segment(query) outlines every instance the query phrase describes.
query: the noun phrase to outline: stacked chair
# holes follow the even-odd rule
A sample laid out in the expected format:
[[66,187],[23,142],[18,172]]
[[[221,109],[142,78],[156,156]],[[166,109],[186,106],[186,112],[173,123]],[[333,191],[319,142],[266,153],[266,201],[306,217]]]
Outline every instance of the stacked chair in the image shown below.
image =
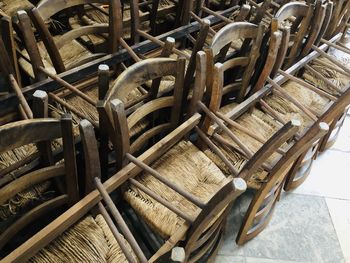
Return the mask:
[[350,7],[348,1],[254,1],[96,0],[44,0],[40,1],[0,1],[1,28],[0,51],[0,262],[213,262],[223,240],[231,209],[237,205],[237,198],[247,190],[254,193],[236,238],[237,244],[242,245],[256,236],[269,224],[283,191],[293,190],[305,181],[312,168],[313,160],[334,143],[344,122],[350,102],[350,50],[346,44]]

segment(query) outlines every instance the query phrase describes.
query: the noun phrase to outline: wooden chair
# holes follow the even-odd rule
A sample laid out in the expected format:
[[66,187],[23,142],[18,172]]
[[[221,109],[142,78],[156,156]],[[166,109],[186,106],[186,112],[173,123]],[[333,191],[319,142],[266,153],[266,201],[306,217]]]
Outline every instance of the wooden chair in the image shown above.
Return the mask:
[[[272,93],[264,98],[264,107],[269,109],[281,122],[286,122],[294,118],[298,118],[301,122],[301,131],[297,138],[299,140],[304,133],[307,133],[311,126],[321,118],[325,112],[326,107],[327,108],[335,102],[335,97],[325,92],[310,84],[301,78],[296,77],[289,74],[284,71],[280,70],[278,72],[286,78],[286,82],[280,86],[273,80],[268,78],[268,83],[272,85]],[[300,184],[306,179],[309,173],[318,148],[318,143],[322,140],[314,140],[310,147],[298,157],[290,171],[290,176],[295,175],[295,177],[299,179]]]
[[[168,131],[176,127],[181,118],[182,106],[180,102],[182,99],[182,92],[184,77],[185,63],[184,59],[177,60],[166,58],[159,58],[157,59],[147,59],[137,63],[125,70],[117,79],[113,86],[108,91],[104,100],[99,102],[97,107],[99,112],[101,126],[114,145],[116,151],[117,165],[117,169],[121,169],[125,162],[124,157],[125,149],[122,148],[126,144],[120,139],[129,140],[127,136],[133,137],[142,135],[136,139],[131,147],[133,153],[139,150],[150,139],[160,133]],[[168,97],[160,98],[163,102],[159,104],[160,109],[167,107],[174,107],[171,114],[171,123],[166,125],[164,124],[157,127],[152,127],[146,132],[146,128],[153,122],[145,116],[152,114],[153,110],[140,111],[140,106],[143,102],[152,101],[157,98],[159,86],[158,84],[161,78],[170,75],[175,76],[175,82],[173,94],[173,100]],[[130,115],[130,126],[117,126],[112,122],[113,118],[111,113],[110,102],[115,99],[118,99],[125,103],[126,109],[131,107],[137,109]],[[138,99],[128,103],[128,98],[138,89],[136,88],[150,80],[157,85],[152,84],[153,89],[146,96],[142,96]],[[117,137],[114,131],[117,129],[127,129],[123,131],[123,137]]]
[[[322,121],[326,123],[330,123],[334,126],[334,121],[336,121],[338,116],[340,116],[344,113],[344,109],[347,108],[350,103],[350,90],[348,89],[339,99],[337,102],[332,104],[325,113],[320,119],[319,122]],[[286,191],[294,189],[301,184],[304,180],[304,178],[299,176],[300,174],[293,172],[288,175],[284,188]],[[298,160],[300,164],[300,162],[302,161]],[[296,169],[295,167],[294,170]]]
[[[306,64],[304,69],[300,70],[298,74],[299,78],[291,76],[284,71],[278,69],[278,72],[289,79],[292,83],[288,82],[282,86],[285,92],[295,98],[293,104],[301,104],[297,107],[307,115],[309,120],[304,119],[303,123],[310,123],[305,126],[309,126],[314,122],[325,116],[327,108],[331,105],[336,103],[346,90],[349,82],[349,72],[346,66],[339,62],[336,57],[330,55],[320,49],[315,44],[321,42],[349,54],[348,50],[337,43],[333,43],[326,40],[322,37],[330,21],[332,5],[325,6],[324,19],[314,44],[309,45],[320,57],[317,58]],[[342,112],[339,116],[335,116],[331,122],[327,122],[330,126],[329,132],[322,140],[318,141],[300,157],[294,165],[288,178],[292,178],[287,185],[286,189],[290,190],[299,186],[307,177],[311,169],[313,160],[317,155],[317,151],[324,151],[327,144],[329,148],[335,142],[336,136],[339,132],[343,120],[346,113]],[[286,107],[282,106],[283,111],[287,112]]]
[[[326,94],[330,95],[331,102],[330,105],[325,106],[326,111],[318,118],[330,125],[329,131],[325,137],[311,148],[309,151],[304,153],[293,167],[293,170],[291,171],[285,187],[286,190],[291,190],[299,186],[306,178],[311,168],[312,160],[317,157],[317,151],[323,151],[332,146],[335,142],[341,128],[349,106],[343,104],[344,99],[342,98],[347,97],[349,81],[350,81],[349,77],[343,76],[344,72],[342,73],[341,69],[329,62],[323,63],[327,60],[321,58],[317,58],[306,66],[306,70],[304,71],[303,78],[310,83],[319,88]],[[343,79],[342,85],[335,85],[336,81],[333,80]],[[324,74],[325,71],[333,71],[331,75]],[[335,108],[334,111],[330,109]],[[319,64],[320,62],[324,64]],[[335,74],[334,69],[336,69]]]
[[[109,134],[114,133],[114,148],[116,152],[117,165],[119,169],[131,162],[135,164],[147,173],[135,179],[129,189],[123,194],[126,201],[140,218],[148,224],[164,241],[168,240],[152,258],[157,258],[171,249],[170,240],[177,240],[172,244],[177,244],[179,231],[183,234],[189,230],[187,226],[179,227],[183,230],[175,230],[177,225],[182,226],[183,219],[177,217],[185,214],[188,219],[194,215],[195,208],[184,200],[187,199],[196,206],[208,199],[216,191],[221,192],[222,183],[228,179],[217,168],[190,140],[181,140],[184,136],[190,132],[199,121],[200,115],[195,115],[179,127],[181,116],[182,85],[184,65],[184,60],[158,59],[158,61],[146,60],[136,64],[121,75],[116,82],[114,88],[120,92],[106,96],[106,101],[101,105],[100,112],[104,111],[104,116],[108,117],[104,123],[109,122],[111,127]],[[221,205],[217,204],[209,207],[216,207],[215,212],[208,210],[200,216],[204,221],[198,229],[188,233],[188,239],[184,244],[186,259],[193,257],[192,261],[196,261],[215,247],[221,238],[222,218],[212,225],[210,218],[206,218],[206,214],[214,215],[221,211],[220,215],[226,214],[229,205],[226,203]],[[150,79],[155,79],[168,74],[178,75],[173,95],[151,100],[140,107],[127,118],[123,104],[120,100],[113,99],[125,95],[142,83]],[[162,158],[151,166],[139,160],[134,156],[143,152],[143,148],[149,140],[159,134],[166,134],[176,132],[181,134],[172,144],[164,148]],[[172,110],[168,114],[170,121],[166,119],[165,123],[155,120],[156,125],[151,127],[144,133],[136,137],[130,135],[130,131],[147,116],[161,116],[155,112],[169,108]],[[203,168],[210,172],[211,183],[207,183],[198,177],[208,176]],[[200,237],[205,228],[211,233],[199,242]],[[143,191],[156,200],[153,201],[143,194]],[[161,205],[164,205],[176,214],[171,213]],[[166,194],[168,186],[171,190],[170,195]],[[200,192],[196,191],[198,187],[204,190]],[[144,204],[151,201],[151,206]],[[192,174],[187,178],[185,174]],[[209,231],[211,225],[214,229]],[[203,244],[203,249],[198,248]],[[183,206],[178,204],[185,202]],[[177,211],[182,211],[180,215]]]
[[[206,151],[207,155],[226,173],[232,173],[244,179],[247,183],[248,188],[255,190],[255,195],[246,214],[239,233],[237,237],[237,243],[241,245],[259,234],[267,225],[272,216],[275,204],[278,200],[281,191],[288,171],[293,164],[302,152],[297,153],[288,159],[289,165],[285,166],[286,159],[290,152],[288,142],[296,136],[301,126],[300,122],[296,120],[281,125],[277,119],[272,118],[273,114],[264,108],[259,109],[255,99],[243,105],[235,108],[227,115],[220,112],[212,112],[202,104],[199,105],[209,119],[210,118],[214,124],[206,132],[216,145],[217,149],[214,153]],[[243,167],[251,167],[251,169],[243,173],[239,170]],[[283,168],[277,169],[277,167],[283,163]]]
[[[102,259],[110,254],[120,262],[196,262],[208,252],[214,253],[222,236],[222,227],[226,217],[228,209],[235,198],[245,190],[245,182],[240,179],[224,179],[222,188],[219,192],[211,196],[198,210],[198,214],[192,217],[181,211],[154,191],[138,183],[137,177],[142,173],[138,163],[152,163],[165,154],[190,130],[198,123],[200,116],[197,114],[173,131],[139,157],[134,159],[134,163],[129,164],[103,184],[96,177],[95,184],[98,189],[92,192],[21,246],[5,258],[3,262],[21,262],[30,259],[35,262],[51,250],[61,249],[58,253],[64,257],[79,260],[87,260],[92,257]],[[160,202],[167,207],[169,213],[176,213],[182,222],[174,233],[156,252],[147,257],[144,248],[126,223],[124,214],[112,200],[109,194],[121,190],[124,183],[128,183],[132,187],[136,187],[148,194],[153,202]],[[177,191],[191,199],[191,194],[170,183],[165,183],[177,193]],[[71,244],[76,239],[78,235],[84,237],[78,248],[70,250]],[[92,128],[87,122],[83,121],[80,126]],[[67,243],[68,236],[72,242]],[[66,248],[61,248],[64,243]],[[99,209],[95,212],[91,209]],[[92,253],[99,250],[97,254]],[[101,203],[102,199],[105,205]]]
[[[330,42],[324,38],[326,32],[331,25],[331,20],[335,19],[332,12],[333,8],[333,4],[329,3],[326,10],[325,17],[322,28],[316,41],[312,48],[319,53],[320,57],[312,61],[304,71],[303,78],[310,83],[318,87],[338,99],[347,89],[350,78],[350,71],[347,72],[349,65],[344,64],[344,62],[340,62],[340,57],[344,54],[348,56],[350,53],[350,49],[341,43],[341,39],[335,42]],[[348,108],[345,108],[343,113],[339,116],[335,117],[330,125],[330,130],[323,140],[318,150],[323,151],[330,147],[334,144],[345,119]],[[319,44],[325,44],[334,49],[334,54],[322,52],[318,47]],[[337,13],[337,10],[333,11]],[[338,53],[338,55],[333,55]]]
[[[68,8],[95,2],[93,1],[80,0],[82,1],[72,2],[68,4],[64,1],[56,1],[54,5],[49,1],[41,1],[38,6],[32,9],[31,12],[35,26],[41,37],[42,41],[37,44],[31,33],[30,35],[31,28],[30,21],[27,17],[25,12],[20,12],[18,17],[20,21],[23,37],[26,45],[26,49],[22,55],[26,60],[30,59],[31,63],[36,67],[44,65],[46,69],[53,73],[60,73],[102,56],[108,53],[112,53],[118,50],[122,32],[121,5],[119,0],[107,1],[101,1],[99,2],[111,5],[110,12],[110,23],[101,25],[90,25],[77,28],[69,31],[61,35],[53,36],[50,32],[46,22],[50,21],[51,17],[59,12]],[[81,37],[93,34],[108,34],[108,42],[103,53],[92,53],[77,40]],[[34,78],[37,69],[32,72],[31,67],[24,58],[21,62],[23,68],[28,74]],[[37,51],[39,48],[39,53],[43,59],[43,63],[37,62],[41,60],[39,56],[33,53],[33,50]]]
[[[211,89],[209,108],[206,108],[204,104],[200,105],[201,109],[207,114],[203,124],[203,128],[206,133],[211,136],[222,153],[214,155],[210,154],[218,166],[224,171],[229,172],[236,171],[236,175],[240,168],[247,160],[251,160],[255,153],[262,151],[268,154],[261,165],[262,170],[253,174],[247,178],[247,182],[248,188],[257,189],[256,198],[265,199],[263,191],[264,187],[270,187],[269,181],[278,180],[278,185],[276,189],[281,190],[288,171],[286,171],[282,176],[281,172],[276,173],[276,178],[270,175],[274,169],[275,165],[287,155],[290,147],[295,143],[299,141],[305,131],[318,119],[304,107],[289,95],[279,85],[269,78],[266,79],[272,86],[269,91],[267,86],[262,91],[255,94],[239,105],[233,103],[222,106],[221,102],[225,87],[220,69],[224,67],[221,63],[217,63],[214,68],[214,84]],[[271,138],[283,125],[285,125],[294,118],[300,118],[302,127],[301,131],[297,133],[291,141],[286,139],[281,142],[289,142],[286,144],[275,144],[275,148],[266,151],[267,139]],[[297,115],[280,116],[282,115],[271,102],[270,99],[278,94],[295,108],[301,112]],[[289,160],[291,167],[304,152],[303,152]],[[289,79],[298,79],[283,71],[279,71]],[[258,234],[267,225],[266,221],[252,237]],[[276,199],[270,199],[274,200],[266,210],[267,214],[273,207]],[[247,216],[254,217],[255,213],[249,210]],[[321,138],[318,137],[311,142],[314,143]],[[310,92],[318,89],[314,87]],[[249,222],[247,231],[251,227]],[[258,204],[256,208],[257,210],[261,204]],[[293,87],[298,84],[293,82]],[[243,235],[247,234],[242,230]],[[331,98],[328,93],[327,98]],[[309,117],[313,117],[310,122]],[[304,122],[309,121],[307,125]],[[262,197],[258,195],[262,193]]]
[[[45,119],[26,120],[3,125],[0,129],[1,144],[0,148],[2,153],[6,152],[25,145],[36,143],[40,154],[35,157],[41,161],[42,168],[36,166],[30,170],[25,166],[29,160],[23,160],[16,166],[18,175],[20,168],[28,171],[19,177],[14,179],[2,186],[1,204],[3,207],[3,214],[7,208],[11,210],[9,218],[11,218],[11,213],[18,213],[17,219],[12,222],[8,221],[9,224],[6,229],[0,236],[0,243],[2,248],[9,242],[13,240],[14,236],[34,222],[39,218],[65,205],[71,206],[79,200],[78,181],[74,142],[72,135],[72,123],[70,116],[64,116],[61,120]],[[63,153],[64,163],[55,164],[51,147],[51,142],[60,138],[63,140]],[[51,189],[56,193],[51,198],[45,197],[45,193]],[[2,179],[7,176],[8,169],[4,169]],[[22,210],[21,205],[28,209]]]
[[[266,103],[265,107],[270,109],[282,122],[288,121],[292,118],[298,117],[302,123],[302,133],[307,131],[314,123],[324,119],[327,114],[327,110],[331,105],[336,105],[343,95],[346,90],[346,86],[341,87],[334,84],[331,80],[325,77],[326,73],[320,74],[325,70],[327,71],[331,69],[340,74],[346,74],[346,67],[338,63],[334,57],[333,58],[317,47],[313,46],[315,58],[306,63],[303,69],[299,70],[298,77],[292,75],[282,70],[278,70],[278,73],[282,75],[286,80],[284,84],[278,85],[275,81],[268,79],[269,84],[271,84],[274,93],[264,99]],[[332,120],[325,122],[331,126],[328,134],[322,140],[318,140],[298,158],[290,171],[287,186],[284,188],[290,190],[299,186],[307,177],[310,171],[313,160],[317,155],[317,150],[325,144],[335,128],[333,135],[339,131],[339,126],[344,112],[338,116],[333,115]],[[345,76],[344,82],[350,83]],[[332,60],[325,63],[325,58]],[[324,58],[317,58],[319,54]],[[337,64],[331,64],[332,61]],[[315,67],[316,63],[319,66]]]
[[[246,162],[254,162],[254,156],[261,156],[261,161],[259,164],[260,170],[254,169],[252,173],[243,177],[247,182],[248,188],[257,190],[254,197],[247,212],[236,242],[241,244],[254,237],[264,229],[271,217],[275,204],[284,185],[286,177],[290,175],[291,168],[307,150],[325,134],[328,130],[328,125],[322,124],[322,133],[313,133],[308,130],[305,137],[299,132],[302,122],[297,122],[292,120],[292,124],[287,124],[289,120],[285,120],[278,115],[280,114],[268,104],[270,95],[266,95],[256,94],[249,98],[244,102],[234,107],[224,107],[220,110],[214,111],[206,108],[204,104],[200,104],[200,108],[204,111],[207,120],[204,123],[204,128],[207,134],[212,138],[221,152],[215,152],[215,156],[211,153],[207,153],[210,158],[226,173],[232,172],[238,174],[243,164],[248,165]],[[293,132],[289,133],[283,133],[283,128],[289,125],[295,126]],[[217,90],[213,89],[212,98],[216,99]],[[210,126],[207,128],[205,123],[210,123]],[[298,144],[298,148],[293,146]]]
[[313,145],[313,143],[319,139],[328,132],[329,126],[325,123],[317,123],[289,150],[287,151],[285,156],[281,158],[271,171],[269,175],[269,180],[262,186],[254,197],[243,220],[243,224],[242,224],[237,237],[236,242],[241,245],[243,244],[257,235],[264,229],[272,217],[272,213],[279,198],[287,175],[286,171],[288,171],[295,161],[302,153]]
[[[32,48],[30,54],[33,70],[38,81],[39,80],[48,77],[60,84],[66,90],[57,92],[51,92],[48,94],[50,98],[50,108],[54,118],[67,111],[71,112],[77,124],[81,119],[87,119],[93,124],[95,128],[99,129],[99,119],[96,107],[97,100],[104,98],[109,87],[108,77],[111,76],[110,83],[113,83],[116,73],[115,72],[127,67],[123,63],[114,66],[119,70],[113,70],[106,72],[107,82],[103,90],[98,90],[97,79],[93,76],[74,85],[67,82],[58,76],[51,72],[49,68],[45,68],[44,64],[41,60],[38,48]],[[164,43],[162,50],[161,56],[168,56],[174,47],[174,39],[168,38]],[[140,61],[142,60],[130,47],[121,36],[119,39],[120,45],[124,47],[135,61]],[[23,31],[25,32],[31,31],[28,27],[29,22],[28,17],[25,13],[19,13],[19,19],[22,29],[28,29]],[[129,99],[136,98],[140,95],[147,98],[148,91],[141,87],[139,87],[138,91]],[[28,43],[36,45],[34,35],[29,32],[26,37],[28,51],[30,46]],[[160,80],[158,86],[161,84]]]

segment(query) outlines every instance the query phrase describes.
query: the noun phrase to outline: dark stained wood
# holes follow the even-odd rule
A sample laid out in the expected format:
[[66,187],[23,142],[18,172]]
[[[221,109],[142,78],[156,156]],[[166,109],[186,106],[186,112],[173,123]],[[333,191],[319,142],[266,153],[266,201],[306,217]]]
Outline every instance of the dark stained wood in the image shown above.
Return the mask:
[[[1,194],[0,203],[3,204],[20,192],[32,187],[37,184],[48,180],[59,181],[61,182],[64,177],[66,184],[57,186],[59,196],[54,199],[44,201],[30,210],[25,212],[7,228],[7,230],[0,235],[1,247],[5,245],[9,241],[22,229],[31,223],[55,209],[64,205],[71,205],[79,200],[79,194],[77,181],[74,143],[72,131],[72,120],[68,116],[61,120],[47,119],[37,119],[14,122],[0,127],[0,152],[11,150],[31,143],[36,143],[40,153],[38,157],[42,158],[41,165],[45,165],[44,169],[34,165],[29,172],[25,172],[22,176],[13,180],[1,188],[2,196]],[[60,164],[55,164],[52,159],[51,140],[62,138],[63,143],[64,163]],[[45,105],[45,100],[48,97],[38,91],[37,96],[38,106],[36,109],[40,115],[44,115],[46,111],[39,108]],[[28,162],[32,162],[32,158],[25,160]],[[22,165],[30,165],[30,163],[22,163]]]

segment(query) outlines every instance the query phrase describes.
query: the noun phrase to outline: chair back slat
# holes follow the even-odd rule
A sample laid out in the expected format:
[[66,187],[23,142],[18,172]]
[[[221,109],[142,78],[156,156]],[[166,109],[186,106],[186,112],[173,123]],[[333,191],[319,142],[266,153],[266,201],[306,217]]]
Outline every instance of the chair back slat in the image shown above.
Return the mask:
[[[108,0],[104,1],[98,0],[75,0],[71,1],[57,0],[53,1],[44,0],[39,3],[38,6],[31,10],[33,21],[44,43],[53,65],[57,73],[64,72],[68,68],[62,58],[63,54],[59,53],[62,47],[83,36],[97,34],[95,35],[108,33],[107,48],[107,53],[113,53],[117,51],[119,47],[119,41],[122,36],[123,23],[121,9],[121,2],[118,0]],[[68,8],[77,7],[87,4],[94,4],[92,3],[105,4],[109,4],[109,23],[107,24],[82,26],[71,30],[61,35],[58,41],[54,38],[50,32],[47,24],[52,16]],[[85,58],[84,63],[92,60],[96,58],[96,56],[92,56],[89,58]],[[79,65],[79,61],[76,61],[74,65]],[[37,67],[37,65],[33,65],[33,67]],[[25,39],[28,43],[28,38]]]
[[[147,141],[159,134],[164,133],[168,133],[171,129],[176,128],[180,120],[182,96],[185,66],[185,60],[181,58],[177,60],[166,58],[159,58],[157,59],[147,59],[139,62],[130,67],[119,76],[112,88],[109,89],[106,95],[105,100],[100,102],[98,108],[102,123],[106,123],[107,130],[118,156],[117,161],[118,170],[126,164],[125,154],[129,152],[133,153],[139,150]],[[155,99],[159,92],[150,91],[143,101],[141,101],[139,106],[127,117],[125,106],[126,98],[134,91],[150,80],[157,81],[163,77],[168,75],[175,76],[175,84],[172,96]],[[161,111],[168,108],[171,110],[170,116],[165,124],[162,116],[162,123],[159,124],[155,122]],[[141,134],[133,131],[138,129],[139,123],[142,130]],[[155,96],[155,98],[148,97],[150,95]]]
[[76,6],[80,5],[97,3],[104,4],[108,4],[111,2],[108,0],[72,0],[68,1],[60,0],[43,0],[45,1],[40,1],[36,8],[37,8],[41,15],[44,20],[48,19],[57,13],[65,9]]
[[[0,127],[0,153],[32,143],[37,143],[43,141],[51,141],[58,138],[62,136],[61,129],[61,125],[59,120],[51,119],[35,119],[33,120],[26,120],[8,124]],[[25,134],[27,136],[22,136]]]

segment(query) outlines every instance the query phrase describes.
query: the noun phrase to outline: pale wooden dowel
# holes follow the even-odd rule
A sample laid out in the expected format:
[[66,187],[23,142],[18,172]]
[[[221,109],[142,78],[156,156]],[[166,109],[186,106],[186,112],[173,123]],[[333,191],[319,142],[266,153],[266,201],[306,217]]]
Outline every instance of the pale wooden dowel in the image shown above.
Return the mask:
[[237,153],[243,156],[247,156],[246,155],[243,150],[233,143],[233,142],[226,139],[219,134],[218,133],[214,133],[212,136],[214,140],[215,140],[219,143],[220,143],[227,148],[235,150]]
[[25,120],[29,119],[25,111],[24,110],[23,106],[20,104],[19,103],[18,108],[19,112],[23,120]]
[[31,119],[33,118],[33,114],[22,92],[16,80],[12,74],[9,75],[10,84],[16,95],[22,107],[25,114],[26,114],[27,118]]
[[263,109],[274,118],[284,125],[287,123],[282,117],[280,117],[278,113],[269,105],[262,99],[259,100],[261,101],[259,101]]
[[53,74],[44,68],[43,67],[39,67],[38,69],[47,76],[49,77],[64,87],[68,89],[75,94],[85,100],[89,103],[94,106],[96,106],[96,102],[91,99],[91,98],[81,91],[69,83],[65,81],[59,77],[57,75]]
[[[191,11],[190,13],[191,15],[194,19],[196,21],[202,25],[204,24],[202,19],[196,15],[196,14]],[[215,35],[217,32],[213,29],[210,27],[209,28],[209,32],[211,35]]]
[[346,48],[343,47],[329,41],[323,38],[322,37],[321,42],[326,44],[345,53],[350,54],[350,49]]
[[336,97],[314,86],[301,79],[289,74],[282,70],[278,70],[278,73],[297,83],[311,90],[320,95],[329,99],[333,101],[336,101],[337,99]]
[[141,262],[148,262],[147,259],[143,253],[137,242],[132,234],[129,229],[121,215],[115,205],[113,201],[104,187],[99,178],[95,177],[95,183],[96,187],[98,190],[112,215],[115,220],[120,228],[120,229],[123,234],[127,239],[128,240],[130,245]]
[[198,198],[185,190],[181,189],[180,187],[169,181],[159,173],[155,170],[149,166],[128,153],[127,152],[126,157],[127,159],[144,170],[145,171],[149,173],[164,184],[178,193],[193,203],[200,208],[203,208],[207,205],[204,203]]
[[210,15],[214,16],[220,19],[224,22],[228,24],[234,22],[234,21],[214,11],[204,6],[201,9],[206,13]]
[[271,4],[276,7],[279,8],[281,7],[281,5],[273,1],[271,1]]
[[341,42],[337,42],[338,45],[344,48],[347,48],[348,50],[348,47],[342,43]]
[[181,210],[177,208],[172,204],[166,200],[156,194],[148,188],[136,180],[130,177],[129,182],[142,191],[158,202],[162,204],[162,205],[170,210],[179,216],[187,221],[187,222],[192,223],[194,222],[194,218],[181,211]]
[[[220,135],[216,133],[213,136],[214,139],[220,143],[225,144],[223,145],[230,149],[235,151],[241,155],[247,160],[251,158],[252,157],[248,157],[246,153],[241,149],[237,146],[233,144],[234,143],[228,141]],[[262,168],[269,172],[273,169],[268,165],[264,163],[263,165],[262,163]]]
[[232,174],[236,176],[240,173],[239,172],[226,157],[218,147],[207,137],[203,131],[196,126],[195,129],[199,136],[208,146],[214,153],[220,157],[220,158],[225,164],[229,169]]
[[133,59],[135,62],[139,62],[143,60],[138,57],[138,56],[133,50],[125,41],[123,38],[120,38],[119,40],[122,47],[126,49],[126,50]]

